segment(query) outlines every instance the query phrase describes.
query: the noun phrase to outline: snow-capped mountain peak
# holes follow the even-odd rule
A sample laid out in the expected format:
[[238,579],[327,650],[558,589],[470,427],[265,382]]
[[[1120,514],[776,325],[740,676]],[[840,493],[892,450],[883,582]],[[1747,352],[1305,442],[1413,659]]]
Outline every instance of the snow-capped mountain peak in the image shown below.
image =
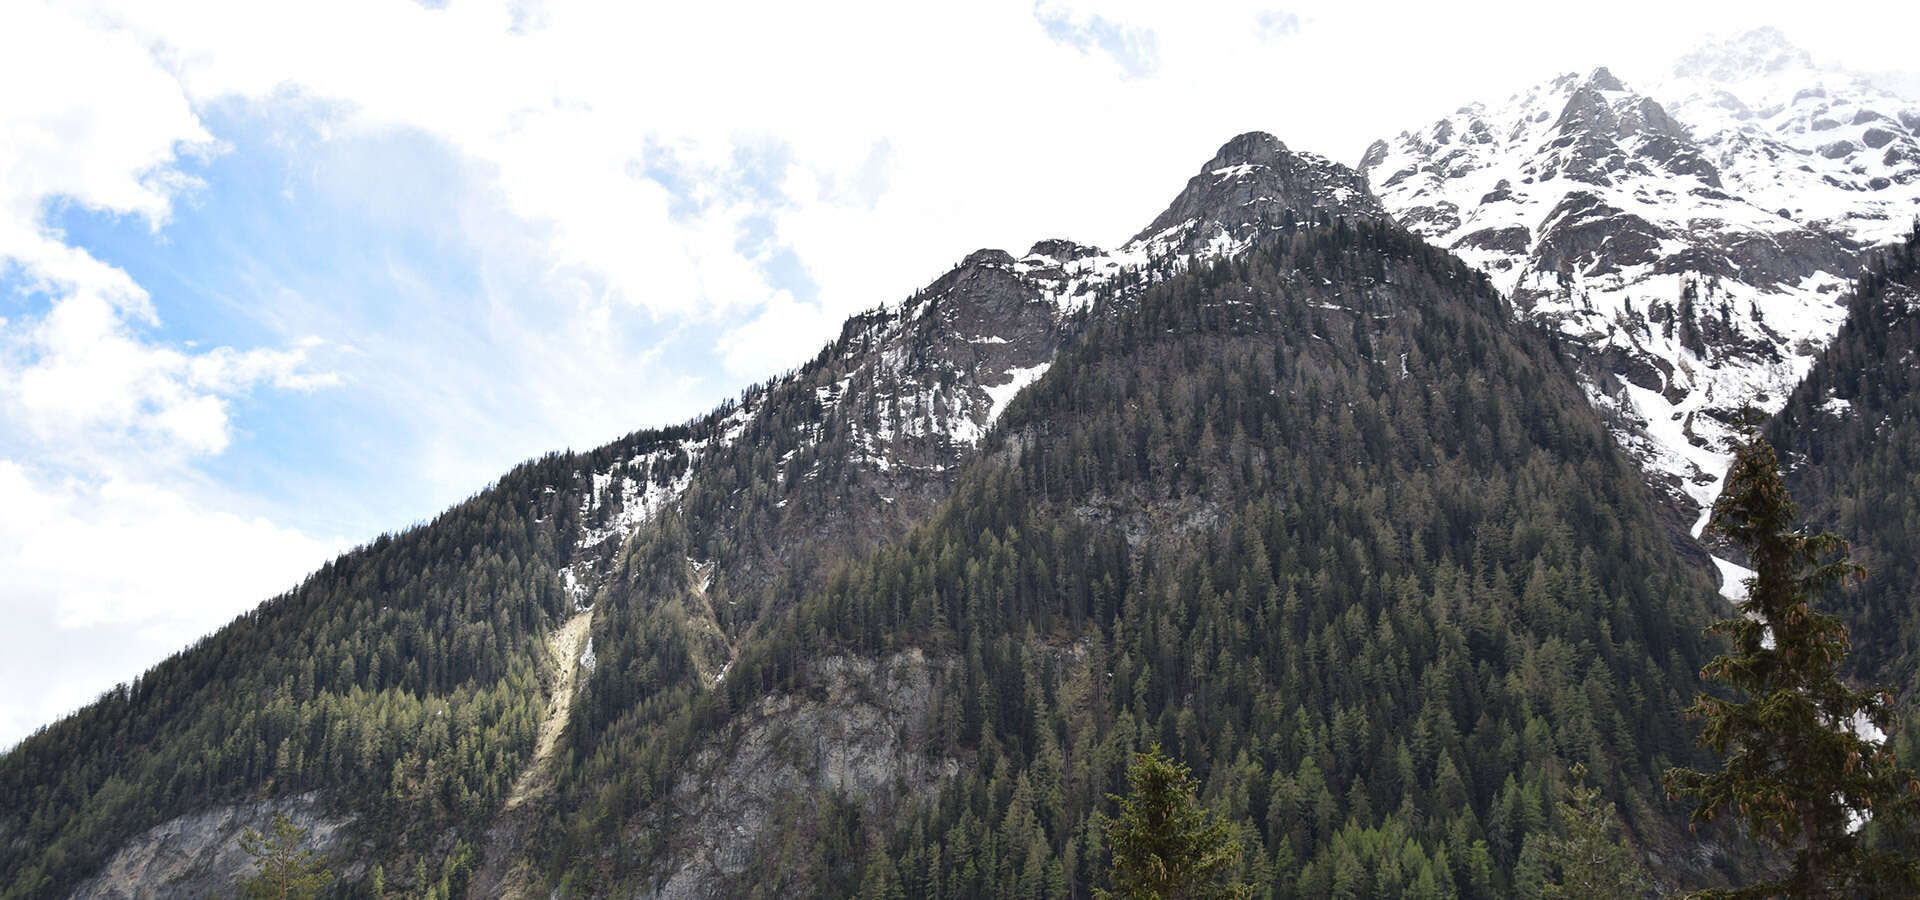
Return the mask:
[[1821,69],[1776,31],[1763,30],[1699,48],[1675,66],[1676,77],[1642,92],[1606,69],[1562,75],[1494,104],[1479,103],[1370,147],[1360,167],[1382,201],[1402,223],[1488,272],[1523,314],[1559,331],[1582,358],[1594,402],[1620,413],[1620,439],[1663,481],[1704,507],[1710,502],[1747,406],[1776,410],[1844,318],[1840,298],[1865,246],[1902,231],[1920,206],[1920,178],[1901,169],[1912,134],[1882,95],[1852,76]]

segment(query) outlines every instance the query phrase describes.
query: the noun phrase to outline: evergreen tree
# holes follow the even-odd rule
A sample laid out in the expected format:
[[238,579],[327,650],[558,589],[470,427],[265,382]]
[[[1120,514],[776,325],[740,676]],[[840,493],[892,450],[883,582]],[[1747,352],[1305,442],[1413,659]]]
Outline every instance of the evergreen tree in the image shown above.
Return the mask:
[[1187,767],[1165,756],[1157,745],[1135,756],[1127,774],[1131,794],[1124,798],[1109,796],[1120,805],[1120,815],[1106,827],[1113,858],[1109,890],[1095,892],[1098,897],[1120,900],[1191,900],[1252,897],[1251,888],[1229,877],[1242,852],[1231,825],[1196,801],[1196,785]]
[[321,858],[304,846],[307,833],[284,814],[276,814],[267,835],[248,827],[239,840],[241,846],[258,868],[257,874],[242,884],[241,896],[255,900],[308,900],[317,896],[334,877]]
[[1639,897],[1651,890],[1651,882],[1637,854],[1620,834],[1620,824],[1613,804],[1604,800],[1599,789],[1584,783],[1585,768],[1577,763],[1572,770],[1573,782],[1568,785],[1565,800],[1559,809],[1560,830],[1545,841],[1544,850],[1548,864],[1557,871],[1557,876],[1542,889],[1543,896],[1550,898]]
[[905,894],[900,884],[896,868],[884,845],[876,844],[871,849],[860,887],[859,900],[904,900]]
[[1899,768],[1889,747],[1861,736],[1860,723],[1869,722],[1885,732],[1892,729],[1891,697],[1884,691],[1860,691],[1847,686],[1837,674],[1850,646],[1846,627],[1837,617],[1815,610],[1812,602],[1826,589],[1864,572],[1849,561],[1847,544],[1835,534],[1804,534],[1793,527],[1797,509],[1786,491],[1772,446],[1757,436],[1739,448],[1714,511],[1714,528],[1747,554],[1754,570],[1736,616],[1716,622],[1710,630],[1728,636],[1734,647],[1708,664],[1702,676],[1729,686],[1739,697],[1699,695],[1690,712],[1706,721],[1700,743],[1725,759],[1724,770],[1714,773],[1673,768],[1665,779],[1670,794],[1694,800],[1693,822],[1707,822],[1731,808],[1758,839],[1791,854],[1791,865],[1774,879],[1733,890],[1705,891],[1695,896],[1718,898],[1920,896],[1920,859],[1865,844],[1859,825],[1871,816],[1884,832],[1910,826],[1920,785],[1910,770]]

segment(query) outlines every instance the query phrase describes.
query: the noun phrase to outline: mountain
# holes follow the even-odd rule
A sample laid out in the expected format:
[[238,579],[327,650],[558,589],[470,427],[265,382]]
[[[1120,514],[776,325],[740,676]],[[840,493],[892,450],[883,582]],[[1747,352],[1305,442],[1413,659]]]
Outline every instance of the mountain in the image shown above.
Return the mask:
[[[660,691],[708,687],[725,677],[737,641],[815,585],[825,568],[861,554],[925,517],[1009,398],[1049,363],[1074,300],[1071,282],[1096,266],[1086,250],[1051,241],[1020,261],[994,251],[977,253],[904,303],[857,317],[811,362],[682,427],[643,431],[589,452],[555,454],[527,464],[428,525],[373,542],[324,567],[304,583],[73,716],[35,734],[0,762],[0,792],[19,801],[0,811],[0,869],[8,896],[60,895],[105,863],[107,877],[78,885],[79,896],[118,896],[134,884],[168,883],[184,896],[226,891],[236,876],[233,837],[293,796],[305,821],[342,853],[386,861],[394,883],[430,884],[444,873],[503,865],[549,796],[567,730],[606,727]],[[671,642],[672,653],[629,652],[633,629]],[[1093,275],[1120,278],[1116,265]]]
[[1586,760],[1604,777],[1667,875],[1704,865],[1655,786],[1663,762],[1693,752],[1678,709],[1706,649],[1697,629],[1716,602],[1702,559],[1680,556],[1635,465],[1616,448],[1565,364],[1480,275],[1388,222],[1340,219],[1279,229],[1232,258],[1196,266],[1136,293],[1101,295],[1048,371],[1014,401],[929,520],[883,549],[842,569],[745,648],[721,685],[641,707],[613,729],[582,728],[559,808],[572,810],[535,842],[543,889],[662,897],[831,895],[889,887],[909,896],[1084,895],[1104,874],[1096,814],[1119,782],[1128,752],[1156,742],[1194,765],[1209,798],[1250,836],[1249,873],[1293,896],[1437,894],[1508,896],[1527,877],[1569,761]]
[[[551,782],[551,756],[566,723],[615,717],[678,676],[710,686],[727,673],[736,643],[816,584],[821,573],[924,519],[1013,394],[1043,373],[1075,317],[1097,292],[1124,292],[1186,265],[1175,253],[1236,248],[1296,210],[1381,215],[1353,172],[1255,133],[1229,142],[1143,237],[1113,253],[1054,239],[1020,256],[981,250],[907,300],[854,318],[814,361],[685,426],[640,432],[602,448],[533,461],[423,529],[383,538],[323,569],[312,580],[17,748],[0,769],[15,804],[0,819],[0,867],[17,893],[61,889],[143,824],[253,795],[301,790],[301,814],[343,840],[349,819],[381,818],[407,836],[426,823],[468,823],[460,846],[403,847],[403,856],[481,856],[477,810],[529,808]],[[668,673],[652,670],[661,660],[627,660],[618,636],[646,624],[594,615],[607,595],[650,593],[655,611],[687,634],[687,653]],[[133,879],[166,871],[180,849],[167,826],[108,867]],[[454,747],[483,756],[453,776],[435,765]],[[266,808],[225,807],[220,826],[235,832]],[[524,813],[490,829],[494,845],[520,838]],[[85,746],[102,728],[137,738],[131,745]],[[673,536],[681,557],[645,557],[663,532]],[[281,641],[299,641],[306,658],[278,653]],[[383,797],[373,804],[341,804],[341,794]]]
[[1920,209],[1920,114],[1862,79],[1815,65],[1770,29],[1698,48],[1644,93],[1604,69],[1562,76],[1494,104],[1472,104],[1437,122],[1370,146],[1359,167],[1386,207],[1407,227],[1488,272],[1520,313],[1560,333],[1580,362],[1589,397],[1616,417],[1615,433],[1659,483],[1691,500],[1701,526],[1748,406],[1777,411],[1846,315],[1843,296],[1868,249],[1899,237]]
[[1914,363],[1920,352],[1920,228],[1879,258],[1860,280],[1845,324],[1779,413],[1767,425],[1766,433],[1784,460],[1788,484],[1812,527],[1833,531],[1852,541],[1855,559],[1869,570],[1866,580],[1834,598],[1852,626],[1854,670],[1871,681],[1889,685],[1911,699],[1920,678],[1920,529],[1920,480],[1920,374]]
[[1353,171],[1254,133],[1230,140],[1140,236],[1114,252],[1049,240],[1021,255],[981,250],[908,299],[854,318],[814,360],[696,421],[530,462],[429,524],[369,545],[0,758],[0,864],[9,896],[219,893],[239,876],[234,837],[281,811],[302,822],[351,886],[496,895],[846,893],[869,876],[953,894],[1030,888],[1083,894],[1104,866],[1093,822],[1130,749],[1158,740],[1196,766],[1213,800],[1258,837],[1251,872],[1316,890],[1366,870],[1374,888],[1450,882],[1470,896],[1499,894],[1528,873],[1527,839],[1547,828],[1566,762],[1589,761],[1668,874],[1713,864],[1686,847],[1653,784],[1661,761],[1692,752],[1675,710],[1692,687],[1711,590],[1552,349],[1483,278],[1397,227]]

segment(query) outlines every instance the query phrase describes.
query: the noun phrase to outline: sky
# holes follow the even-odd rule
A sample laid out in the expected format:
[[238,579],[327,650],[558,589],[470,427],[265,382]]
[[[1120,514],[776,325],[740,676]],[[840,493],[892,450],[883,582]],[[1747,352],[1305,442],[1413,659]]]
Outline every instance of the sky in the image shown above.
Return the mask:
[[1605,2],[1554,15],[1536,3],[1040,3],[704,4],[335,0],[314,4],[12,0],[0,6],[0,740],[3,748],[284,589],[344,548],[426,519],[528,457],[685,419],[811,356],[848,314],[901,298],[980,246],[1019,250],[1050,236],[1115,247],[1152,219],[1227,137],[1254,129],[1352,165],[1372,140],[1419,126],[1475,99],[1496,100],[1556,74],[1606,65],[1626,80],[1652,79],[1701,38],[1773,24],[1815,56],[1920,93],[1910,47],[1920,9],[1903,2],[1849,4],[1844,20],[1817,4]]

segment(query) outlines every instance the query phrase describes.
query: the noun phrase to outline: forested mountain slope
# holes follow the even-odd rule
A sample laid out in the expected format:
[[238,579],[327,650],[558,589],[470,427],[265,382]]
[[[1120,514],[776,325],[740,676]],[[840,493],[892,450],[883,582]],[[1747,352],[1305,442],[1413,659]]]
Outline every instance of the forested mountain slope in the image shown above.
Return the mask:
[[[553,821],[529,851],[561,894],[692,896],[843,896],[878,883],[921,897],[1086,895],[1104,874],[1096,821],[1130,751],[1157,742],[1192,765],[1250,845],[1247,873],[1277,896],[1505,896],[1539,871],[1531,843],[1550,826],[1567,764],[1581,760],[1600,776],[1665,874],[1701,877],[1702,847],[1683,837],[1656,786],[1664,765],[1691,753],[1691,732],[1678,716],[1705,651],[1698,629],[1717,602],[1702,559],[1683,559],[1636,467],[1615,446],[1546,336],[1515,320],[1485,277],[1393,225],[1339,219],[1280,229],[1245,252],[1137,292],[1097,298],[1080,333],[1035,386],[1020,394],[928,523],[836,574],[740,649],[724,680],[711,690],[684,675],[613,723],[576,718],[575,753]],[[630,659],[681,659],[694,642],[666,620],[626,615],[638,625],[604,637]],[[655,557],[682,553],[664,533]]]
[[[676,621],[700,636],[692,664],[710,681],[728,662],[734,633],[748,629],[763,607],[805,586],[823,564],[857,553],[924,516],[998,408],[1053,355],[1063,317],[1058,268],[987,254],[967,261],[906,303],[857,318],[812,363],[687,426],[641,432],[592,452],[556,454],[528,464],[435,521],[351,552],[299,586],[67,720],[36,734],[0,761],[0,882],[12,896],[59,893],[100,865],[121,841],[171,817],[261,797],[317,790],[334,822],[372,842],[352,854],[398,866],[389,883],[404,883],[418,862],[429,880],[473,866],[489,820],[529,761],[556,669],[577,660],[554,658],[545,636],[606,597],[696,576],[714,581],[711,601],[672,604]],[[644,676],[609,688],[629,673],[616,641],[588,647],[586,713],[645,694]],[[668,511],[692,542],[685,555],[664,561],[642,557],[629,539]]]
[[[556,668],[577,663],[550,653],[545,636],[612,595],[723,573],[708,602],[669,603],[675,622],[699,636],[690,664],[711,681],[728,663],[732,641],[774,597],[802,589],[826,561],[844,558],[916,521],[945,491],[944,483],[1023,374],[1045,364],[1054,351],[1061,314],[1040,280],[1016,274],[996,259],[971,259],[905,307],[856,319],[813,363],[688,426],[640,433],[589,453],[556,454],[521,467],[487,490],[426,525],[375,542],[328,565],[302,584],[76,715],[32,736],[0,762],[0,872],[9,895],[58,894],[98,866],[121,841],[163,820],[229,802],[318,790],[332,821],[369,842],[349,854],[400,868],[388,881],[403,883],[415,864],[429,880],[473,867],[489,820],[529,761]],[[585,714],[645,695],[651,682],[628,671],[617,640],[588,646]],[[666,514],[696,543],[670,561],[646,558],[629,538]]]

